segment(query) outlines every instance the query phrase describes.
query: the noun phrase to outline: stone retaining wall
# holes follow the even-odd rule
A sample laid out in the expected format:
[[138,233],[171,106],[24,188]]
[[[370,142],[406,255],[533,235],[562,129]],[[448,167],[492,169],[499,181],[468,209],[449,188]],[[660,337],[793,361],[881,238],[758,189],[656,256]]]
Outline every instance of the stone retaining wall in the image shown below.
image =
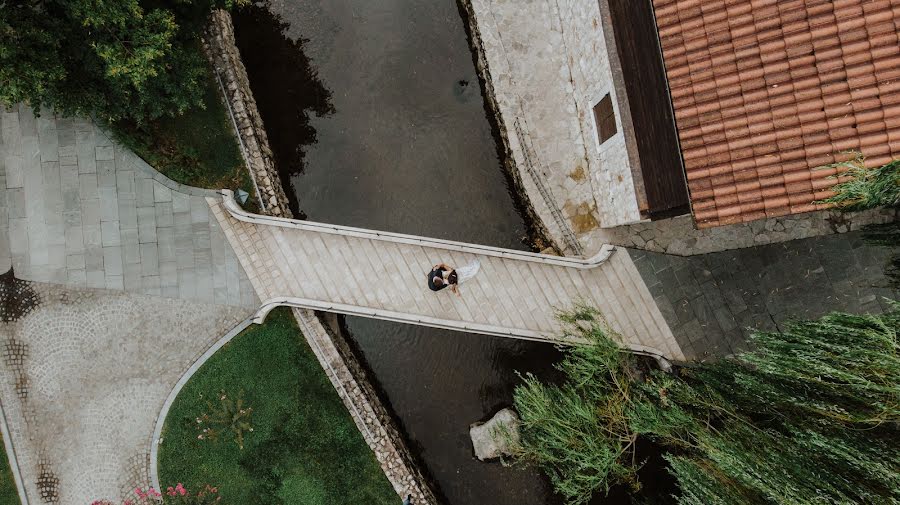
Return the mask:
[[240,147],[257,189],[260,208],[272,215],[289,216],[288,200],[281,183],[274,161],[263,122],[258,111],[246,71],[235,43],[233,27],[230,14],[226,11],[216,11],[211,17],[211,22],[204,39],[204,46],[212,62],[218,78],[223,87],[227,105],[239,134]]
[[[342,335],[329,333],[313,311],[294,308],[294,314],[303,334],[348,410],[350,414],[398,495],[405,497],[412,494],[414,505],[437,505],[437,499],[406,445],[403,436],[389,412],[380,399],[362,367]],[[206,39],[208,54],[223,82],[228,105],[234,116],[241,144],[251,174],[263,197],[261,208],[263,214],[281,217],[292,217],[287,198],[277,173],[263,124],[257,109],[247,75],[234,40],[234,31],[230,14],[224,11],[218,11],[214,14]]]
[[[503,119],[483,46],[482,38],[473,8],[471,0],[457,0],[464,19],[464,24],[485,101],[490,112],[489,120],[499,136],[502,152],[503,166],[513,187],[514,195],[517,199],[528,225],[532,230],[534,243],[543,242],[542,247],[551,247],[557,251],[571,254],[577,252],[578,246],[567,243],[564,230],[568,225],[555,219],[549,203],[543,199],[537,184],[540,182],[523,175],[520,168],[525,162],[518,135],[511,135],[506,123]],[[521,131],[527,131],[527,125],[522,125]]]

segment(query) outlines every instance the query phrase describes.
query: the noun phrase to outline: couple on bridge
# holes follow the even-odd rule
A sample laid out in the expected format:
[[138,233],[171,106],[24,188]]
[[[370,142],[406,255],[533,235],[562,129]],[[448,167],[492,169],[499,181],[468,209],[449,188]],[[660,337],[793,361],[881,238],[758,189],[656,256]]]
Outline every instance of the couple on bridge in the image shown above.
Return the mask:
[[480,261],[476,259],[469,264],[459,268],[455,269],[444,263],[439,263],[433,266],[431,271],[427,274],[428,282],[428,287],[433,291],[439,291],[449,286],[452,292],[458,296],[461,296],[458,286],[468,280],[475,276],[480,268]]

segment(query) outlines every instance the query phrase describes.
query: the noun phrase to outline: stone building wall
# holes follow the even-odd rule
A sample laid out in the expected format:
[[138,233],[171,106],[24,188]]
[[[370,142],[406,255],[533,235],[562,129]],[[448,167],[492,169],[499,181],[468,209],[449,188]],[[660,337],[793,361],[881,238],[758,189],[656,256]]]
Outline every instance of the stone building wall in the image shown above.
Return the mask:
[[[557,232],[573,234],[579,238],[580,247],[592,252],[585,235],[603,226],[611,226],[640,221],[630,158],[626,147],[619,93],[612,76],[607,44],[596,0],[576,0],[513,2],[493,2],[486,0],[460,0],[466,12],[482,76],[487,82],[489,101],[496,104],[493,112],[506,131],[512,161],[523,175],[527,189],[536,190],[529,195],[545,225]],[[616,135],[599,146],[591,108],[608,93],[611,97],[618,124]],[[528,164],[535,166],[536,177],[530,177]]]
[[[405,443],[403,436],[388,410],[379,398],[366,373],[342,335],[328,332],[313,310],[293,309],[294,315],[304,336],[345,405],[368,445],[373,451],[385,474],[400,497],[411,495],[415,505],[437,505],[437,498]],[[287,198],[276,171],[264,128],[255,104],[247,75],[234,40],[234,32],[229,12],[219,11],[214,14],[207,38],[209,55],[223,80],[229,107],[234,114],[241,143],[249,163],[249,170],[264,197],[261,213],[281,217],[292,217]]]
[[[626,143],[623,135],[631,126],[627,103],[616,76],[618,62],[613,34],[604,0],[527,0],[517,1],[459,0],[465,14],[487,100],[508,152],[507,167],[518,181],[544,229],[565,254],[592,254],[605,244],[683,256],[751,247],[856,230],[867,225],[894,221],[898,214],[889,208],[852,213],[828,210],[697,230],[690,215],[670,219],[640,222],[635,213],[641,197],[635,197],[635,189],[644,187],[634,146]],[[618,134],[598,148],[591,106],[609,91],[616,109]]]

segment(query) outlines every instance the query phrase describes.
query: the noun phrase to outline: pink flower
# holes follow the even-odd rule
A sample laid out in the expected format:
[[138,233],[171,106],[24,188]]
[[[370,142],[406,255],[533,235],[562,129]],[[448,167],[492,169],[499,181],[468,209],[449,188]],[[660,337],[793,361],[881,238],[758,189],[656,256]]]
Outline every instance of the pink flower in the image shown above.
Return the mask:
[[148,494],[153,497],[160,497],[162,496],[161,493],[160,493],[153,488],[152,487],[148,489]]
[[178,483],[175,488],[175,492],[176,490],[181,496],[185,496],[187,492],[185,488],[183,487],[182,483]]
[[143,499],[147,497],[147,494],[143,492],[141,488],[135,488],[134,492],[139,498]]
[[172,486],[169,486],[167,489],[167,495],[170,496],[175,496],[176,494],[176,492]]

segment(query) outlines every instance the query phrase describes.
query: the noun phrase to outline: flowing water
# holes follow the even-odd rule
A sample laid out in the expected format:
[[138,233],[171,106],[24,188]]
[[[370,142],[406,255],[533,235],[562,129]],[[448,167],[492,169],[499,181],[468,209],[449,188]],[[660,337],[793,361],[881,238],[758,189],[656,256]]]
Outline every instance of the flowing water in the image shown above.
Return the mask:
[[[267,11],[259,6],[234,15],[238,40],[280,169],[289,173],[296,212],[313,220],[519,249],[526,249],[526,228],[504,176],[456,0],[273,0]],[[412,448],[449,504],[538,505],[557,503],[547,480],[535,471],[476,461],[468,434],[469,424],[486,418],[509,403],[519,370],[549,377],[559,352],[547,345],[349,317],[343,323],[404,429]]]

